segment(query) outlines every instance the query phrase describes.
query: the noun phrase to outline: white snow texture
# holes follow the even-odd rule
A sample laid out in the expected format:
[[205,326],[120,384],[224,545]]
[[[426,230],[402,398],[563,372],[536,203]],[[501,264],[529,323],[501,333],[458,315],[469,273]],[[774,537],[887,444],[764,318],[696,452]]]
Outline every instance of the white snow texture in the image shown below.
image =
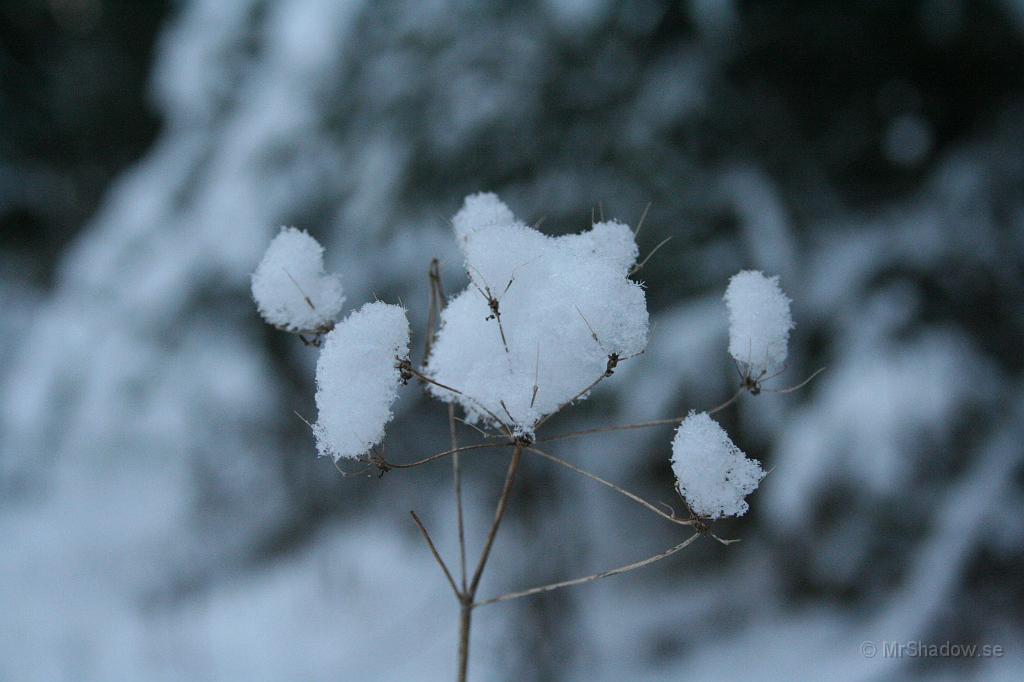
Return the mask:
[[730,439],[724,429],[705,412],[697,413],[691,411],[679,426],[673,441],[671,462],[678,488],[693,512],[704,518],[715,519],[725,516],[742,516],[749,508],[744,498],[756,489],[765,474],[758,461],[749,459]]
[[[647,343],[648,321],[644,290],[627,276],[639,253],[631,229],[617,221],[597,223],[585,233],[551,238],[515,219],[511,211],[493,194],[470,195],[452,222],[472,282],[450,300],[442,315],[442,324],[427,367],[432,379],[462,391],[461,395],[433,385],[428,390],[441,400],[458,402],[472,421],[509,423],[517,433],[531,434],[538,419],[559,409],[604,373],[611,353],[623,358],[642,352]],[[498,318],[489,305],[488,298],[497,300]]]
[[271,242],[261,262],[252,276],[251,291],[261,316],[271,325],[293,332],[314,331],[333,320],[342,307],[344,300],[340,279],[336,274],[324,274],[323,247],[305,231],[290,227],[283,227]]
[[352,313],[327,334],[317,363],[316,376],[317,389],[315,397],[318,410],[318,421],[314,428],[319,453],[323,456],[332,456],[336,461],[341,458],[358,458],[383,439],[385,426],[393,416],[391,407],[397,395],[401,375],[396,366],[396,359],[408,356],[409,326],[405,309],[400,306],[371,301]]
[[729,311],[729,353],[738,362],[745,366],[752,377],[756,379],[781,366],[787,357],[789,332],[795,326],[790,311],[790,300],[779,287],[778,277],[767,277],[759,271],[741,271],[731,278],[724,297]]

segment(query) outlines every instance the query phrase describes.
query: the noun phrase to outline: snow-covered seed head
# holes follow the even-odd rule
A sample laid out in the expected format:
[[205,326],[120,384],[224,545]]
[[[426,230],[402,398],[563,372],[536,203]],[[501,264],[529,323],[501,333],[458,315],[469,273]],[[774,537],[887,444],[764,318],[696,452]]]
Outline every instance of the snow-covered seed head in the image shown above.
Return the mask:
[[749,509],[744,498],[756,489],[765,473],[757,460],[748,459],[742,451],[732,443],[727,433],[706,412],[696,413],[691,411],[678,428],[672,444],[671,465],[677,480],[677,487],[692,511],[703,519],[713,519],[728,516],[741,516]]
[[324,273],[323,247],[305,231],[284,226],[270,244],[261,262],[252,276],[251,291],[260,314],[271,325],[291,332],[315,332],[329,325],[340,311],[344,302],[340,279],[337,275]]
[[552,238],[524,224],[493,194],[470,195],[452,222],[471,282],[466,289],[452,298],[442,313],[442,323],[431,353],[429,368],[433,380],[460,390],[460,395],[433,384],[426,389],[439,399],[459,402],[471,421],[506,422],[516,434],[529,439],[538,420],[555,411],[622,360],[642,352],[647,342],[648,316],[643,288],[628,277],[638,252],[631,228],[614,221],[600,223],[583,233]]
[[781,290],[777,276],[769,278],[759,271],[742,271],[732,277],[724,296],[729,312],[729,354],[745,368],[748,376],[755,381],[783,365],[787,357],[789,332],[795,327],[790,310],[790,300]]
[[515,222],[515,218],[511,211],[499,198],[495,193],[481,193],[466,196],[462,207],[453,218],[452,222],[456,238],[460,246],[464,243],[473,232],[495,225],[511,224]]
[[335,458],[358,458],[383,440],[385,425],[393,418],[392,407],[401,379],[399,361],[408,356],[409,326],[405,309],[396,305],[372,302],[351,313],[327,335],[317,363],[316,373],[318,420],[314,427],[319,454]]

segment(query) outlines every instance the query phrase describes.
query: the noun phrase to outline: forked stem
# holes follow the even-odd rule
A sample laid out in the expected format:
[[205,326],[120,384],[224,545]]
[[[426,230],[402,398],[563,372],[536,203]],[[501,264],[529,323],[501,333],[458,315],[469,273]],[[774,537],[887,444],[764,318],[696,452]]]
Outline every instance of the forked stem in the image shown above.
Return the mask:
[[519,466],[523,449],[523,445],[516,445],[507,471],[505,481],[496,508],[494,517],[486,538],[482,552],[477,566],[469,586],[468,593],[472,599],[475,595],[487,563],[493,545],[507,508],[512,488]]

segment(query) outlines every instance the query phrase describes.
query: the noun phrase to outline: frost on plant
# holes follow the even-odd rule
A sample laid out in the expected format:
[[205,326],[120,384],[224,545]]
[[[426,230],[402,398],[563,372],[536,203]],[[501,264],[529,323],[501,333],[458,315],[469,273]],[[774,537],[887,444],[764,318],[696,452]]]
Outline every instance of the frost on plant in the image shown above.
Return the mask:
[[789,333],[794,326],[790,310],[790,300],[780,289],[777,276],[769,278],[757,271],[742,271],[732,277],[725,294],[725,299],[729,312],[730,328],[729,353],[739,363],[745,367],[749,376],[757,379],[782,366],[786,359]]
[[252,277],[251,290],[261,316],[271,325],[293,332],[314,332],[330,324],[341,309],[344,301],[340,279],[336,274],[324,274],[323,248],[314,238],[304,231],[284,226],[270,244],[261,262]]
[[460,388],[459,395],[434,384],[428,389],[439,399],[458,402],[472,421],[510,421],[515,431],[529,435],[540,418],[554,412],[604,374],[611,356],[624,359],[642,352],[647,342],[648,316],[643,287],[627,278],[639,252],[631,230],[620,222],[603,222],[580,234],[552,238],[522,223],[493,193],[469,196],[453,223],[471,283],[448,303],[429,362],[430,375],[437,383]]
[[409,327],[405,311],[402,307],[374,301],[351,313],[327,335],[317,363],[316,375],[318,420],[314,428],[319,454],[337,459],[359,457],[383,439],[385,426],[393,416],[391,408],[401,379],[396,360],[408,355]]
[[678,428],[672,446],[673,453],[671,461],[678,488],[692,511],[700,517],[713,520],[725,516],[741,516],[749,509],[744,498],[756,489],[765,474],[758,461],[748,459],[740,449],[734,445],[723,428],[705,412],[697,413],[691,411]]

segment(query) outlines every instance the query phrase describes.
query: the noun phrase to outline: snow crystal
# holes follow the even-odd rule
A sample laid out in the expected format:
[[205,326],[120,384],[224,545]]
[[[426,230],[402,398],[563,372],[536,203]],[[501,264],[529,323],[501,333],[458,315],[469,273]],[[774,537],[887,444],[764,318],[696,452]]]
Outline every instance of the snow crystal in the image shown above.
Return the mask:
[[627,276],[637,258],[637,248],[631,229],[619,222],[601,222],[582,234],[549,237],[515,219],[510,210],[493,194],[471,195],[453,222],[471,281],[466,289],[452,298],[442,315],[442,324],[428,364],[433,379],[461,391],[460,395],[435,385],[428,388],[438,399],[459,402],[471,420],[493,423],[497,420],[510,424],[517,432],[530,434],[540,418],[555,411],[604,374],[611,354],[624,358],[640,353],[647,344],[648,318],[644,290]]
[[786,358],[789,333],[794,326],[790,310],[790,300],[780,289],[777,276],[770,278],[758,271],[742,271],[732,277],[724,297],[729,310],[730,328],[729,352],[735,360],[745,366],[752,377],[759,378],[783,364]]
[[732,442],[725,430],[705,412],[697,413],[691,411],[678,428],[672,444],[673,453],[671,462],[679,490],[694,513],[704,518],[715,519],[725,516],[741,516],[749,509],[744,497],[754,491],[765,474],[758,461],[749,459]]
[[251,290],[261,316],[271,325],[293,332],[315,331],[333,320],[340,310],[344,301],[340,279],[337,275],[324,273],[323,248],[314,238],[304,231],[284,226],[270,244],[261,262],[252,277]]
[[393,415],[391,408],[401,377],[396,365],[396,358],[404,358],[408,355],[409,327],[404,307],[374,301],[353,312],[326,335],[316,370],[318,421],[314,427],[319,453],[324,456],[357,458],[384,439],[384,427]]

